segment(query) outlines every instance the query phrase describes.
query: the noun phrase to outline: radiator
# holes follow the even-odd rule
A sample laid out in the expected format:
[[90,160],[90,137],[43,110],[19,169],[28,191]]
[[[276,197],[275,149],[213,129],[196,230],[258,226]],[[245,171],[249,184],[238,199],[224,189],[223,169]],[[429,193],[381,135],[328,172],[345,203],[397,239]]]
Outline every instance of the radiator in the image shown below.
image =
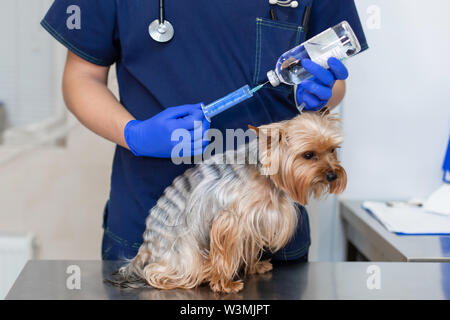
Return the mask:
[[0,299],[4,299],[6,295],[23,268],[27,261],[33,258],[33,236],[31,235],[20,236],[4,235],[0,235]]

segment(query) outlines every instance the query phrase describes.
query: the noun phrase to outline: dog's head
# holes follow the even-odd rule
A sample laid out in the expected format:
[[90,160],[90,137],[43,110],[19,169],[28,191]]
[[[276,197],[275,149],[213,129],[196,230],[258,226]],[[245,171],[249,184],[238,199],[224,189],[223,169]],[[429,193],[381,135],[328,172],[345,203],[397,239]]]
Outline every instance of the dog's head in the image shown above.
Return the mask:
[[290,120],[254,128],[259,136],[259,158],[263,173],[269,176],[273,182],[293,199],[301,204],[306,205],[311,194],[317,197],[325,193],[337,194],[343,192],[346,186],[347,180],[346,172],[340,164],[337,155],[337,149],[343,141],[340,125],[340,121],[336,114],[330,114],[326,111],[319,113],[304,113]]

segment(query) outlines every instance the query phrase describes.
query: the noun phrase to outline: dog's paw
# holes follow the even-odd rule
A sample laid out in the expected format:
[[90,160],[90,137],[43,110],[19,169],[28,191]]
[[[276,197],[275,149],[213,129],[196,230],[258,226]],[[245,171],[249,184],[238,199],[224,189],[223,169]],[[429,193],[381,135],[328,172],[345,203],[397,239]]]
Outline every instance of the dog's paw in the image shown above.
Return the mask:
[[212,290],[212,291],[220,293],[236,293],[242,290],[244,286],[243,281],[239,280],[240,281],[230,281],[224,282],[220,281],[216,282],[210,282],[210,286]]
[[268,272],[272,270],[273,268],[273,266],[271,262],[267,260],[263,261],[260,261],[256,264],[255,269],[256,273],[259,274],[263,274]]

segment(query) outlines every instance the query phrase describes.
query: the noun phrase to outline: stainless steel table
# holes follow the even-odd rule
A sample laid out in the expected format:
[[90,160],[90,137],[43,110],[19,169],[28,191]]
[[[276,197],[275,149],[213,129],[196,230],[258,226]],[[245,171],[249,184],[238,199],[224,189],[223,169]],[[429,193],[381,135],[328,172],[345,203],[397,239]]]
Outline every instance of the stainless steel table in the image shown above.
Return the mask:
[[450,262],[450,236],[399,236],[390,232],[370,214],[361,207],[363,201],[352,201],[346,200],[340,202],[340,214],[344,224],[345,235],[348,242],[347,249],[347,260],[355,260],[357,253],[360,253],[370,261],[394,261],[417,262]]
[[[239,294],[220,295],[214,294],[205,286],[192,290],[179,290],[163,291],[151,288],[139,289],[120,289],[103,282],[104,278],[109,276],[118,266],[118,262],[84,261],[29,261],[7,296],[7,299],[171,299],[287,299],[450,299],[450,263],[387,263],[341,262],[293,263],[277,264],[271,273],[252,277],[246,281],[244,290]],[[69,266],[78,266],[81,273],[81,289],[68,289],[66,281],[70,275],[66,273]],[[368,274],[368,268],[375,265],[379,271],[380,289],[369,289],[367,283],[374,274]]]

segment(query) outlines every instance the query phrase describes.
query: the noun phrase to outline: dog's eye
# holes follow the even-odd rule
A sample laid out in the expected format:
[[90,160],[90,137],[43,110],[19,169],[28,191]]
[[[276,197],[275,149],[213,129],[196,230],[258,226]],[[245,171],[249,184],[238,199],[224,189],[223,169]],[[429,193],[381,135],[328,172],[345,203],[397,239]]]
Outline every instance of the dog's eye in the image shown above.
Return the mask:
[[303,158],[307,160],[308,160],[312,159],[315,155],[314,152],[307,152],[303,154]]

